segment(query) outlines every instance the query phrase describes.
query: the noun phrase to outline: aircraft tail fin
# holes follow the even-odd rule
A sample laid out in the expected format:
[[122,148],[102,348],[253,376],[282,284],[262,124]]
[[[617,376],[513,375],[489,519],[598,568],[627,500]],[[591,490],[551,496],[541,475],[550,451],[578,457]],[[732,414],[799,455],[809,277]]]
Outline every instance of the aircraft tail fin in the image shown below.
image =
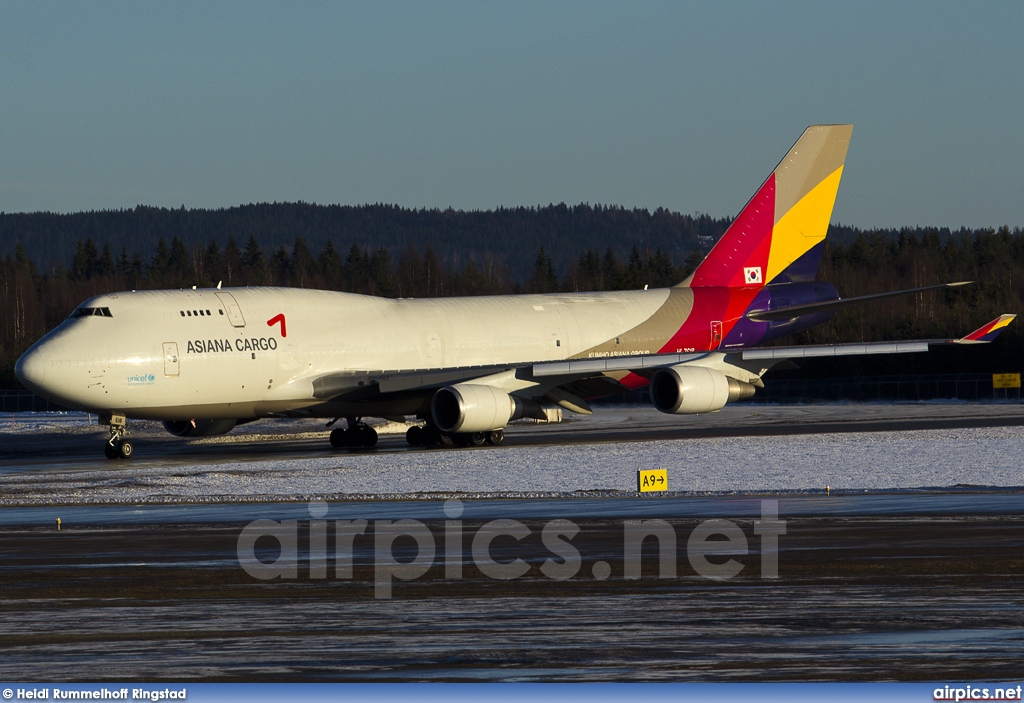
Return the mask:
[[723,236],[691,276],[679,285],[694,287],[722,286],[729,287],[761,287],[769,283],[796,280],[814,280],[843,169],[853,125],[813,125],[808,127],[779,164],[742,210]]
[[960,339],[953,343],[962,344],[985,343],[993,341],[1017,316],[1013,314],[1003,314],[998,318],[984,325],[980,328]]

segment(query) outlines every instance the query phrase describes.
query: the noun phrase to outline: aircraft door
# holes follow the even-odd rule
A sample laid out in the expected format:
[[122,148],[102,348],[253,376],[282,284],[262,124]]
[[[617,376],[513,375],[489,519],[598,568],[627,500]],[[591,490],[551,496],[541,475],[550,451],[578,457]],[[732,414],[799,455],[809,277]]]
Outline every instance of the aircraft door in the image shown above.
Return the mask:
[[224,292],[217,292],[216,295],[224,307],[224,311],[232,326],[238,328],[245,327],[245,321],[239,306],[234,298],[230,293]]
[[562,348],[557,356],[564,358],[569,357],[579,352],[582,346],[580,329],[578,321],[571,307],[565,304],[561,304],[556,307],[561,323],[563,333],[559,333],[558,339]]
[[425,336],[425,343],[423,349],[424,353],[423,356],[426,364],[425,368],[440,368],[443,364],[443,356],[441,338],[439,331],[428,331]]
[[722,321],[711,321],[711,344],[710,349],[714,350],[719,348],[722,342]]
[[179,376],[179,364],[177,343],[173,342],[163,342],[164,364],[164,368],[165,376]]

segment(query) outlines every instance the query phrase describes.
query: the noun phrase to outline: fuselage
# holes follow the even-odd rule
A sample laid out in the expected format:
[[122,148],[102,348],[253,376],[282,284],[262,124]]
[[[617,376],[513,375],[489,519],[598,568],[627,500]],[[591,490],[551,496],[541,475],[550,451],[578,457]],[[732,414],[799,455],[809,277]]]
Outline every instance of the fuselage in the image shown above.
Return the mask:
[[[387,299],[338,292],[277,288],[249,288],[121,292],[93,297],[25,353],[15,368],[19,379],[32,390],[69,408],[158,420],[249,419],[304,410],[318,414],[317,379],[347,374],[503,366],[576,358],[680,352],[751,346],[772,337],[773,323],[755,323],[741,317],[751,305],[770,305],[770,289],[678,288],[633,291],[429,299]],[[803,300],[835,294],[808,288],[796,297]],[[793,331],[790,326],[773,324],[780,331]]]

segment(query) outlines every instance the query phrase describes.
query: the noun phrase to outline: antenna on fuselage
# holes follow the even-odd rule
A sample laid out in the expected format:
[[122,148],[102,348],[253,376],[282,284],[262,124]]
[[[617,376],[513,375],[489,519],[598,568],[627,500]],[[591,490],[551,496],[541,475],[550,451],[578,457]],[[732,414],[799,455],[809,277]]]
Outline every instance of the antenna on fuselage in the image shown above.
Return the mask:
[[221,288],[222,281],[218,281],[217,288],[219,291]]

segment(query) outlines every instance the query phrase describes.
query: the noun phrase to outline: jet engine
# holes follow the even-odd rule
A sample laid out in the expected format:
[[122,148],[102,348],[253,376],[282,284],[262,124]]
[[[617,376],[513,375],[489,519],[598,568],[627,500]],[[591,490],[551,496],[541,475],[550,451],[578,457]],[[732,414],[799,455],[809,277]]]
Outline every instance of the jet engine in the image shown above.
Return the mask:
[[433,397],[431,405],[431,414],[436,426],[444,432],[484,432],[503,428],[512,417],[516,409],[516,403],[510,395],[499,389],[481,384],[462,383],[446,387],[437,391]]
[[164,421],[163,426],[171,434],[182,437],[201,437],[225,434],[236,426],[237,420],[219,419],[217,420],[186,420]]
[[717,370],[687,365],[679,365],[660,369],[655,372],[650,382],[650,393],[653,404],[659,411],[672,414],[693,414],[719,411],[726,403],[751,397],[756,392],[753,385],[727,377]]

